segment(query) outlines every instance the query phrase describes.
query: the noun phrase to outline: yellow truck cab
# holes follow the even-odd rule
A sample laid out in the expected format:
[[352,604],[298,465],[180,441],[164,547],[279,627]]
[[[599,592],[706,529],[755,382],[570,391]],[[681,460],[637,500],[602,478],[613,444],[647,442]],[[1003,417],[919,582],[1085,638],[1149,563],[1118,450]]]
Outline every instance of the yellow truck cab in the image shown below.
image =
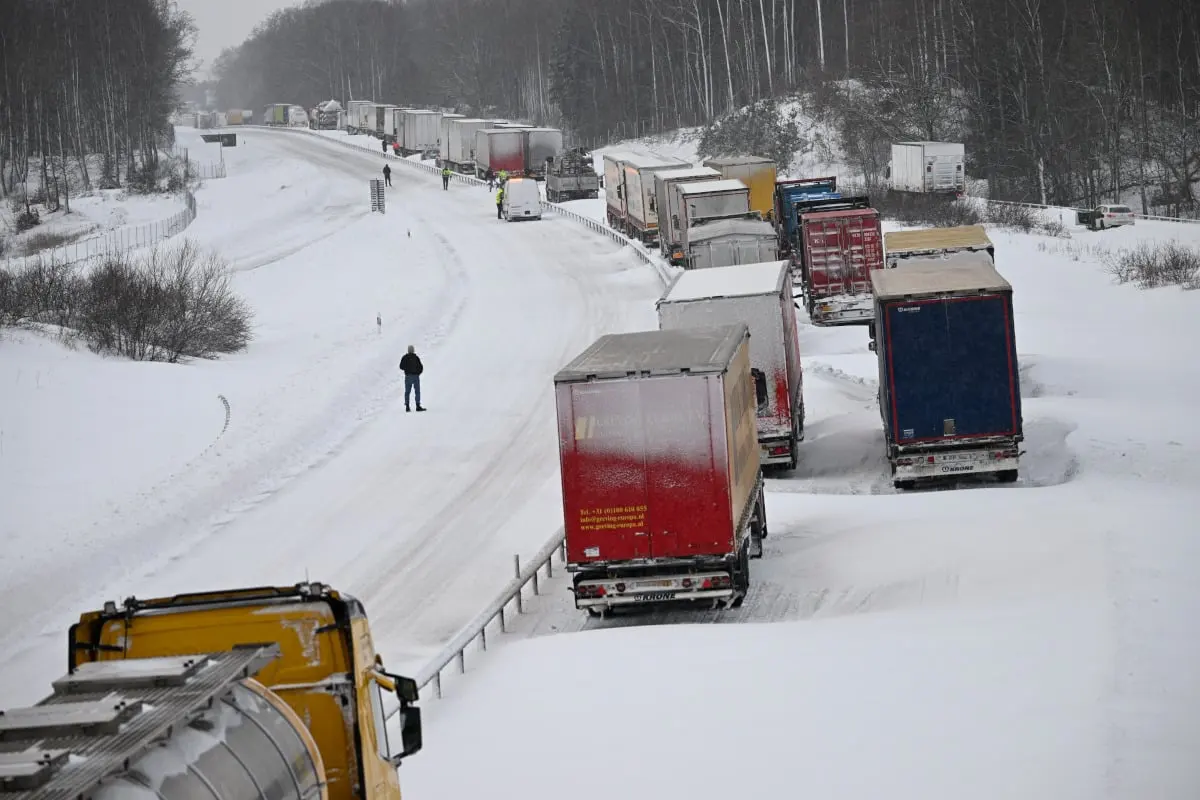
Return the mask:
[[[386,672],[373,644],[365,611],[359,600],[317,582],[298,585],[188,594],[149,600],[129,599],[83,615],[69,630],[68,675],[54,683],[55,694],[30,709],[6,710],[0,717],[0,739],[13,742],[16,762],[25,751],[32,760],[20,766],[21,780],[2,787],[23,800],[57,797],[104,800],[147,790],[165,799],[191,797],[194,791],[221,800],[252,796],[306,800],[399,800],[399,761],[421,749],[421,721],[416,681]],[[389,736],[390,711],[400,716]],[[109,715],[107,726],[94,715]]]

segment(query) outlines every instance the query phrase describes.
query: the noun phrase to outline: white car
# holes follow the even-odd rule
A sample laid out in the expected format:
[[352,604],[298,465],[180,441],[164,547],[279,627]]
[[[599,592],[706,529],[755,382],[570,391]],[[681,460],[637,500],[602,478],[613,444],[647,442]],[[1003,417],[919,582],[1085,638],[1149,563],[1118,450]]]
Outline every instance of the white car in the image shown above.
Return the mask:
[[540,194],[537,182],[530,178],[511,178],[505,183],[502,207],[502,213],[507,221],[526,219],[541,219],[542,215]]
[[1081,215],[1081,223],[1086,225],[1093,230],[1101,230],[1108,228],[1135,224],[1135,214],[1131,208],[1125,205],[1110,204],[1098,206],[1091,211]]

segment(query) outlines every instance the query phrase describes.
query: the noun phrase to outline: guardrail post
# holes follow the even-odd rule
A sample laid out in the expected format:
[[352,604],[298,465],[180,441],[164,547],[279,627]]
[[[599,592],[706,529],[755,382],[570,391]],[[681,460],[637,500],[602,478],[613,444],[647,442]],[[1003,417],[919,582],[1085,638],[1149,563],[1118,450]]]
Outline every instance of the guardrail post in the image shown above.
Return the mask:
[[438,699],[442,699],[441,671],[440,673],[440,669],[434,676],[433,680],[435,689],[435,695]]
[[486,622],[480,630],[480,635],[479,637],[482,651],[487,651],[487,643]]
[[507,632],[506,625],[506,621],[504,607],[502,606],[499,612],[499,616],[501,627],[501,632]]
[[[517,606],[518,614],[523,614],[523,588],[518,582],[517,590],[515,596]],[[519,555],[514,555],[514,574],[517,581],[520,582],[520,570]]]
[[460,674],[465,674],[465,650],[460,650],[457,655],[457,658]]

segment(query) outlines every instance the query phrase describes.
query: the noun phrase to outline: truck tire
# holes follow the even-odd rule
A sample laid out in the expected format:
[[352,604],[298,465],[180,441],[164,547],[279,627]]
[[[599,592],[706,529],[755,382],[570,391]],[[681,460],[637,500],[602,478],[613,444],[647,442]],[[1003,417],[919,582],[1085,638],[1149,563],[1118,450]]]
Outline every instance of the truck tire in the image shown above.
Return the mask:
[[901,491],[907,491],[915,489],[915,480],[896,480],[894,483],[894,488]]
[[1005,470],[997,472],[997,478],[1000,483],[1015,483],[1018,479],[1018,470],[1015,469],[1011,470]]
[[750,569],[749,542],[744,546],[739,553],[733,576],[733,585],[736,595],[730,604],[730,608],[741,608],[750,587]]

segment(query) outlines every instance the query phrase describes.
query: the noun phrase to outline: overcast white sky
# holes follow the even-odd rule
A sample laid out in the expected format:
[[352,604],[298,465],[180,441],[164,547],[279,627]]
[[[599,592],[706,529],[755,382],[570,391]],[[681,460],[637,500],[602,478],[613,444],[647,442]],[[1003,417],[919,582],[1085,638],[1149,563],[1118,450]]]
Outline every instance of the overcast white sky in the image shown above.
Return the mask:
[[203,60],[197,78],[204,79],[214,60],[224,48],[238,45],[246,39],[253,27],[274,11],[296,4],[297,0],[177,0],[179,8],[192,15],[198,30],[198,36],[195,48],[195,56]]

